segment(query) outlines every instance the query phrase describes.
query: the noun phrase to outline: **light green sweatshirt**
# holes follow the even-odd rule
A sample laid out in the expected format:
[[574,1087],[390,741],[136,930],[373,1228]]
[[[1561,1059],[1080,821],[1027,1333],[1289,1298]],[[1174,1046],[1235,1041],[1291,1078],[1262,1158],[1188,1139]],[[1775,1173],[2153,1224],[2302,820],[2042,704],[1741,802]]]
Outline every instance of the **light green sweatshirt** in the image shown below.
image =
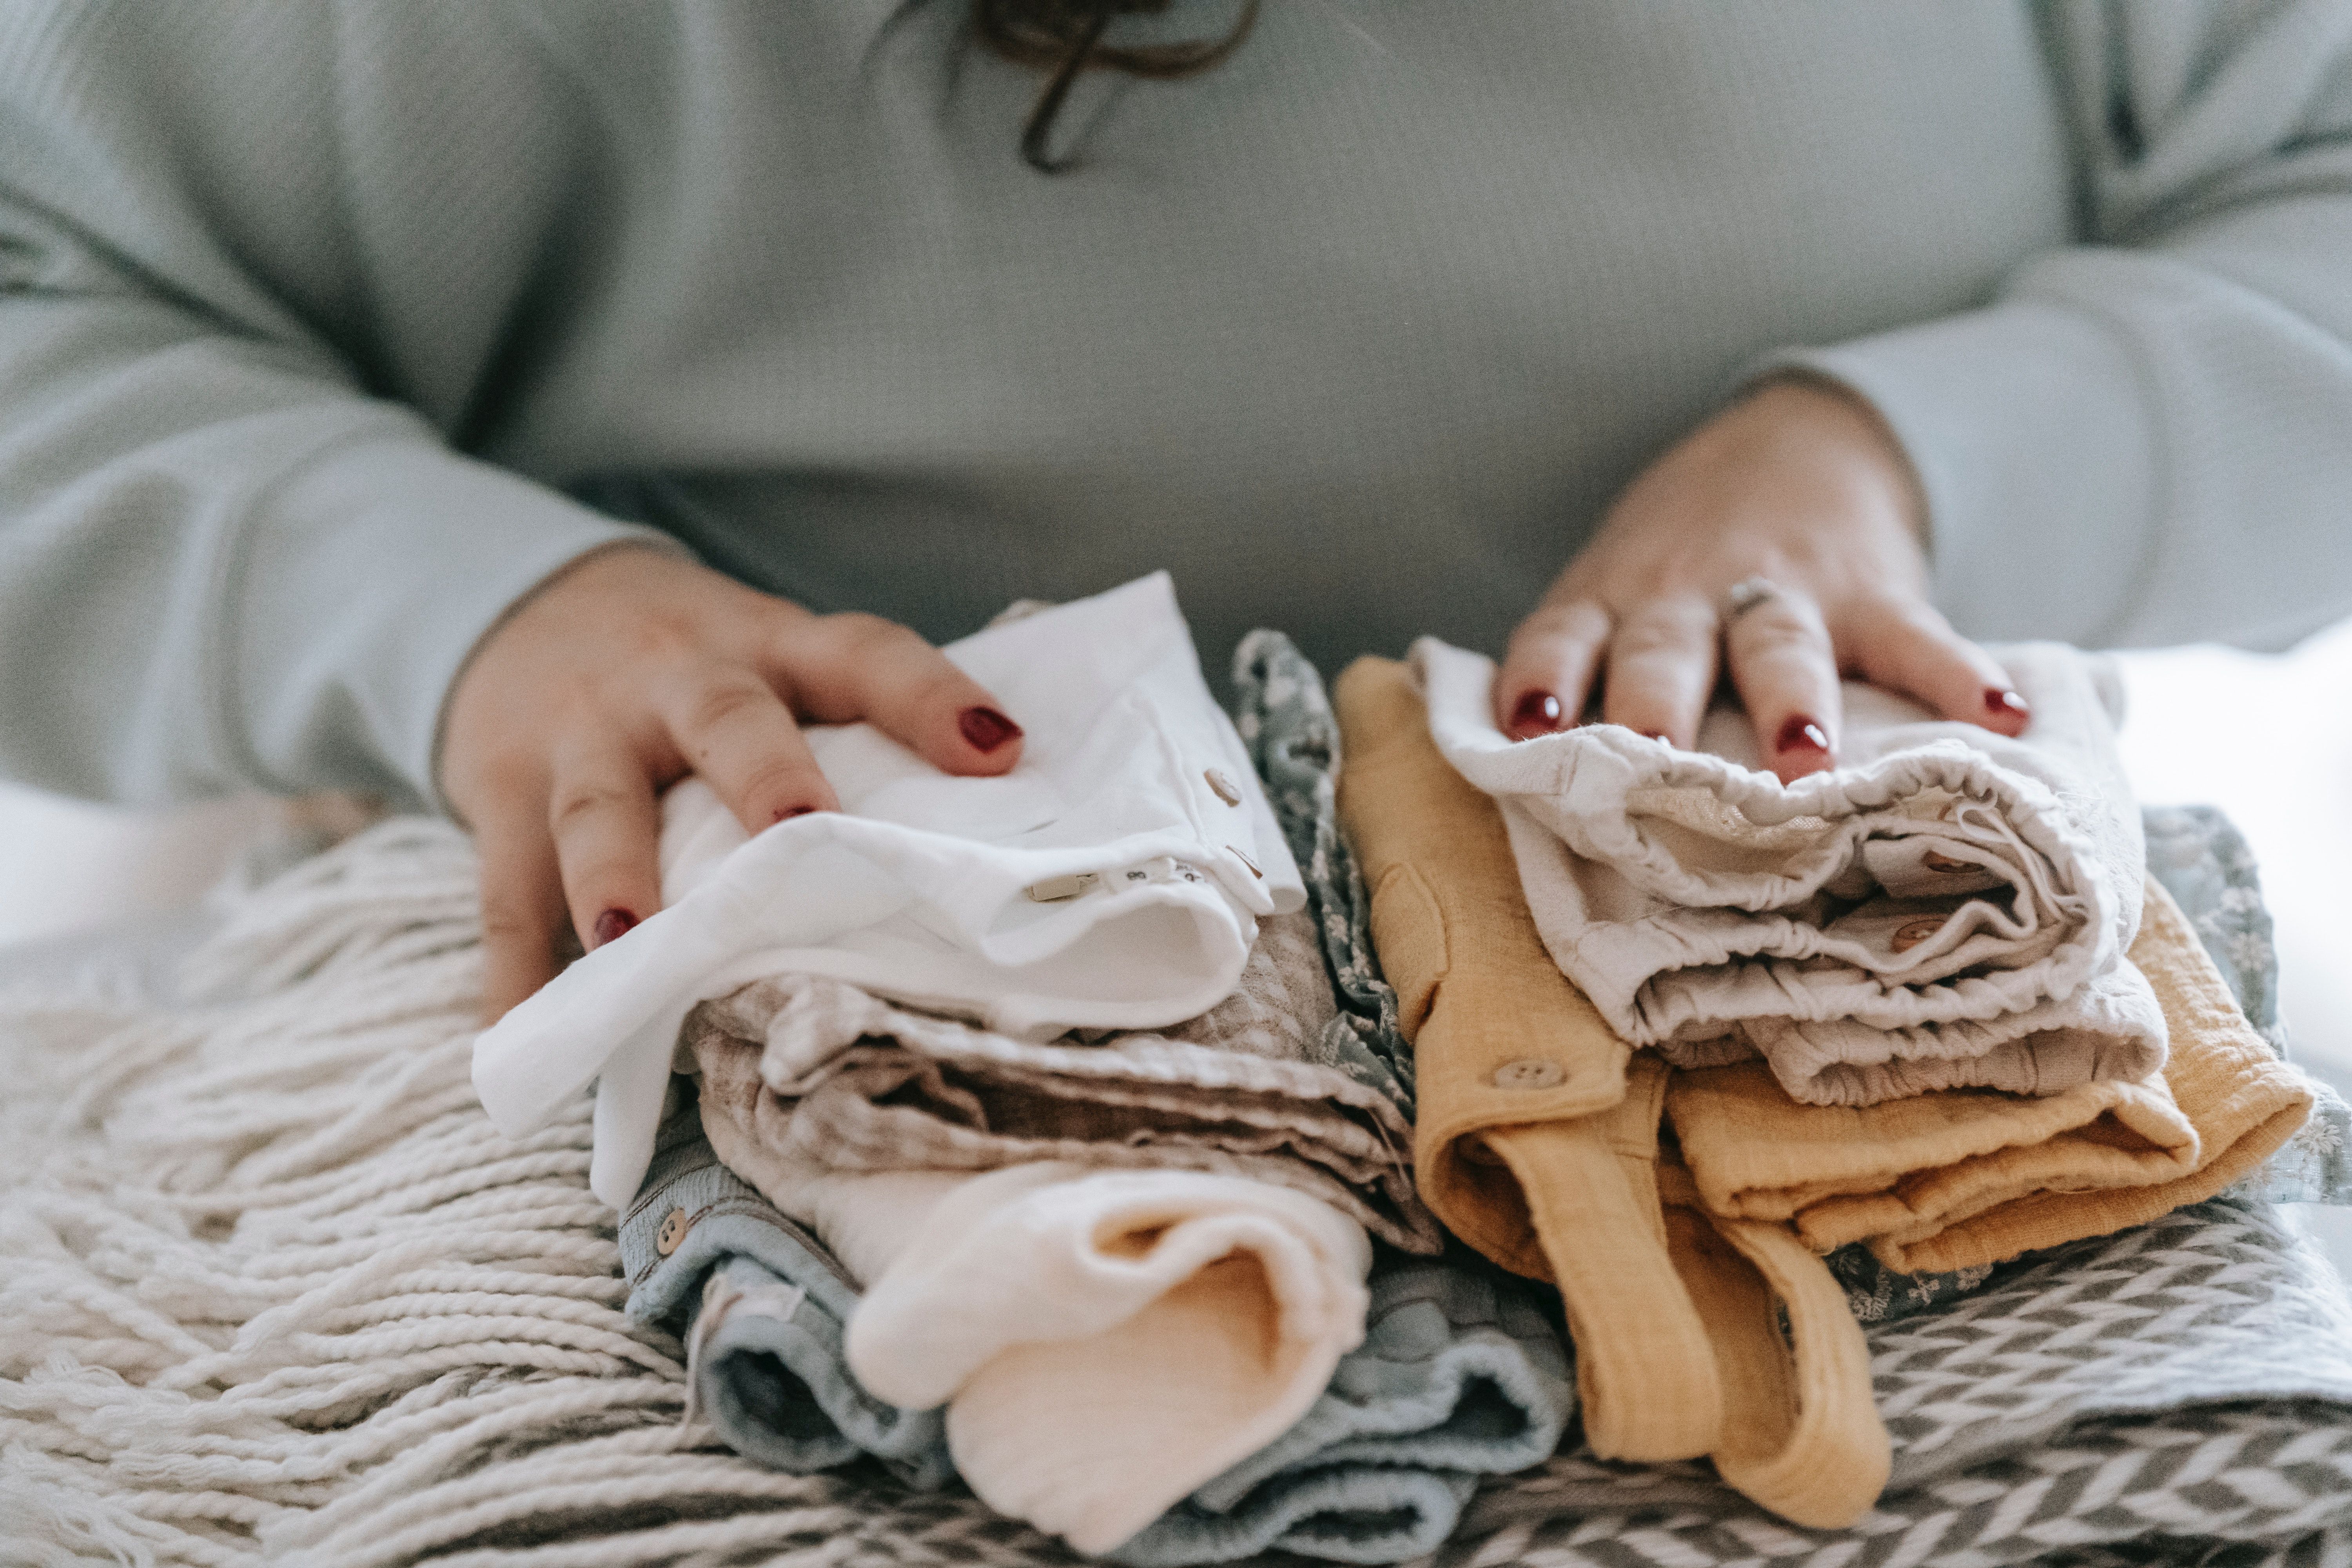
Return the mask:
[[[1063,116],[1079,167],[1041,177],[1014,151],[1036,75],[966,46],[964,0],[29,0],[0,11],[0,773],[92,795],[150,801],[232,788],[342,786],[428,799],[437,713],[467,650],[518,595],[635,519],[747,580],[821,609],[864,607],[952,637],[1016,596],[1067,597],[1170,566],[1213,668],[1248,625],[1286,626],[1326,665],[1426,632],[1495,649],[1630,476],[1759,365],[1792,359],[1846,380],[1885,413],[1927,481],[1941,600],[1968,632],[2119,643],[2218,635],[2279,642],[2352,605],[2352,0],[1907,4],[1893,0],[1273,0],[1245,47],[1211,75],[1162,84],[1093,75]],[[1218,31],[1232,0],[1176,0],[1168,30]]]

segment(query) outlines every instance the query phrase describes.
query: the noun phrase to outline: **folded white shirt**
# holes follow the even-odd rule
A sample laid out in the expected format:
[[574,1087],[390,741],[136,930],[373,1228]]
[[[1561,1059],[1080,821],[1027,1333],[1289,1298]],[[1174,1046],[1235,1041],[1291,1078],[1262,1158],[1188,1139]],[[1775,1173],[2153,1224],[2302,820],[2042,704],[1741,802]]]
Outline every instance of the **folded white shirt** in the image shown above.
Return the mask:
[[1548,950],[1624,1038],[1696,1067],[1762,1053],[1790,1094],[1811,1102],[1860,1104],[1938,1088],[1983,1087],[2048,1095],[2095,1078],[2143,1079],[2163,1065],[2164,1020],[2146,981],[2123,956],[2138,925],[2145,857],[2137,812],[2115,750],[2113,702],[2095,661],[2060,644],[2019,645],[1993,650],[2033,710],[2021,739],[1938,719],[1909,700],[1858,683],[1846,685],[1839,767],[1785,784],[1761,768],[1746,715],[1733,708],[1710,712],[1691,752],[1605,723],[1515,742],[1492,722],[1492,661],[1425,637],[1412,650],[1439,749],[1502,810],[1529,904]]
[[664,910],[578,962],[478,1038],[473,1082],[494,1123],[512,1136],[539,1128],[592,1079],[598,1084],[591,1187],[616,1209],[634,1196],[649,1159],[681,1022],[695,1005],[773,974],[817,973],[1024,1037],[1045,1038],[1070,1029],[1162,1027],[1206,1012],[1236,986],[1261,917],[1303,908],[1306,891],[1238,736],[1210,694],[1166,574],[999,624],[944,648],[1026,731],[1021,763],[1002,778],[951,777],[867,724],[810,727],[803,732],[843,808],[786,820],[749,838],[706,786],[689,779],[664,800]]

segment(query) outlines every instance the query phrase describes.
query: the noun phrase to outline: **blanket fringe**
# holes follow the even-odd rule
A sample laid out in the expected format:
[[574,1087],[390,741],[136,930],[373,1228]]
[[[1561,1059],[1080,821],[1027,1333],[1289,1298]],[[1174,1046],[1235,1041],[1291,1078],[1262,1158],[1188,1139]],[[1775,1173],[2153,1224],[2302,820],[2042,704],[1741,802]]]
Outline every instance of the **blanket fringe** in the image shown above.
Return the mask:
[[689,1562],[1032,1561],[1061,1555],[1034,1532],[986,1519],[967,1499],[917,1503],[930,1530],[877,1501],[882,1479],[782,1477],[735,1458],[702,1426],[684,1426],[681,1347],[625,1318],[612,1215],[588,1194],[589,1102],[530,1139],[503,1139],[476,1105],[468,1077],[480,969],[473,850],[446,824],[396,818],[218,906],[224,924],[182,967],[184,1005],[138,1008],[115,996],[11,996],[0,1005],[0,1071],[7,1072],[0,1222],[0,1562],[44,1564],[446,1563],[599,1567]]

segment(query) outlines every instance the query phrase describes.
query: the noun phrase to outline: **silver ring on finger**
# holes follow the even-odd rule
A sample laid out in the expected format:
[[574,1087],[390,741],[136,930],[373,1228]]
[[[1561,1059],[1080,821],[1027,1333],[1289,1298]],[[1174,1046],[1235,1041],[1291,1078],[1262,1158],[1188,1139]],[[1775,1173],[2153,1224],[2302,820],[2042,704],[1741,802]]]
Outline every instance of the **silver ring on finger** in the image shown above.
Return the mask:
[[1752,609],[1780,595],[1781,591],[1771,580],[1761,575],[1751,575],[1731,585],[1724,595],[1721,619],[1727,626]]

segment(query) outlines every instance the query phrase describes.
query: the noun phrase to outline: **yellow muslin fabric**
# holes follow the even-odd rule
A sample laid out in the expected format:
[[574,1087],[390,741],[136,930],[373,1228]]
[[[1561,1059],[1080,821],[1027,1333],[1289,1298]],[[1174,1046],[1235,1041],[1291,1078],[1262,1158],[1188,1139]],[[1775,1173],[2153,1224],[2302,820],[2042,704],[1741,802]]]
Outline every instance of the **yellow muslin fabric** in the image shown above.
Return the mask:
[[2044,1099],[1981,1090],[1943,1090],[1864,1107],[1809,1105],[1794,1100],[1762,1062],[1677,1073],[1668,1090],[1667,1115],[1696,1184],[1711,1212],[1737,1217],[1789,1221],[1816,1252],[1865,1240],[1885,1257],[2004,1203],[2036,1193],[2150,1185],[2193,1173],[2201,1142],[2160,1076],[2144,1082],[2093,1081]]
[[1802,1524],[1835,1529],[1858,1519],[1884,1488],[1890,1447],[1872,1402],[1865,1346],[1840,1287],[1785,1224],[1708,1215],[1681,1167],[1661,1162],[1659,1135],[1671,1071],[1660,1059],[1633,1055],[1545,952],[1531,919],[1499,812],[1436,751],[1412,674],[1393,660],[1360,659],[1341,676],[1333,692],[1342,733],[1339,814],[1370,889],[1373,940],[1417,1054],[1416,1179],[1426,1203],[1453,1231],[1500,1265],[1559,1287],[1575,1345],[1586,1438],[1601,1457],[1649,1462],[1711,1455],[1726,1479],[1759,1503]]

